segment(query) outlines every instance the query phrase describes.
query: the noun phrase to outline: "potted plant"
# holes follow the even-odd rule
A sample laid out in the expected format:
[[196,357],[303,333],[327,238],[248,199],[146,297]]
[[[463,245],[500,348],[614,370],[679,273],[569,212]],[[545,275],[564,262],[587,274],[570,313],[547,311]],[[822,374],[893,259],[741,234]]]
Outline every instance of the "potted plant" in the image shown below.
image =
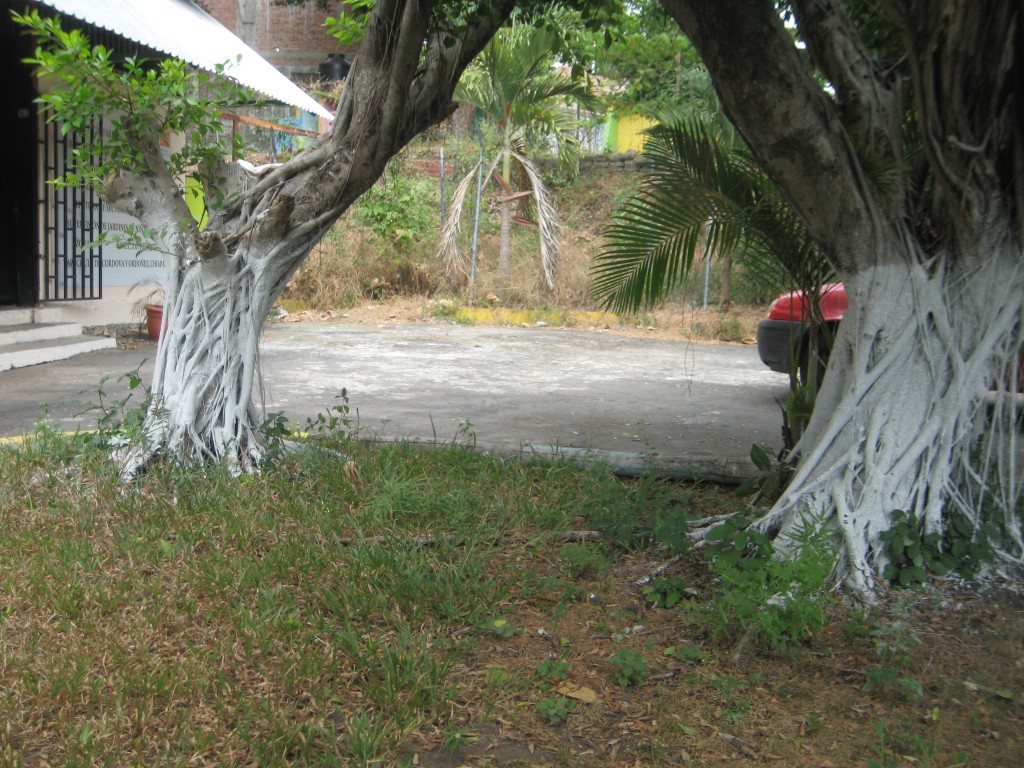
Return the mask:
[[140,322],[145,319],[147,332],[151,340],[158,341],[163,327],[163,306],[164,288],[157,286],[135,302],[132,311],[133,315],[139,318]]
[[147,303],[144,307],[146,314],[147,330],[151,340],[158,342],[163,325],[163,303]]

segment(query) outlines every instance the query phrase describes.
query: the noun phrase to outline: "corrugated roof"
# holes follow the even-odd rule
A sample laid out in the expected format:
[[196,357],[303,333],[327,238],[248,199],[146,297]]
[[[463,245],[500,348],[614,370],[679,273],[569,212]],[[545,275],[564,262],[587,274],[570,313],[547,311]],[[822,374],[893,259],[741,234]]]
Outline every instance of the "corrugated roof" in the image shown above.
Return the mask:
[[211,72],[220,64],[232,62],[226,74],[238,82],[268,97],[330,119],[334,116],[255,51],[206,12],[187,0],[38,0],[61,13],[79,19]]

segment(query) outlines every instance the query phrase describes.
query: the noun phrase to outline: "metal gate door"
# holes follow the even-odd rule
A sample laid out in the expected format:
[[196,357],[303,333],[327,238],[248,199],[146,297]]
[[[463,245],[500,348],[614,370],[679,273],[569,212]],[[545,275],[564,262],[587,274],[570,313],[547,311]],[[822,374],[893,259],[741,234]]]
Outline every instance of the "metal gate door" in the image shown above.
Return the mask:
[[[102,203],[96,191],[76,186],[64,186],[52,183],[71,169],[74,150],[85,142],[85,137],[73,131],[63,135],[56,123],[45,123],[41,131],[43,180],[40,204],[42,228],[41,251],[45,267],[44,284],[44,299],[54,301],[65,301],[102,298],[102,246],[95,245],[102,231]],[[91,131],[102,131],[102,121],[97,120]]]

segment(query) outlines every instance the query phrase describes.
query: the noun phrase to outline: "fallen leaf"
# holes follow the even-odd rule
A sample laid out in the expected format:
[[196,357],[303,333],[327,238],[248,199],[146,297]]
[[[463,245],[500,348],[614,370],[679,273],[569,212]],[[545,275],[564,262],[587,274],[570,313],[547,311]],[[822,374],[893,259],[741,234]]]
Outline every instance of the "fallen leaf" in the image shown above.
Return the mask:
[[598,695],[593,689],[586,686],[580,686],[567,681],[560,684],[556,690],[561,695],[589,704],[596,703],[599,699]]

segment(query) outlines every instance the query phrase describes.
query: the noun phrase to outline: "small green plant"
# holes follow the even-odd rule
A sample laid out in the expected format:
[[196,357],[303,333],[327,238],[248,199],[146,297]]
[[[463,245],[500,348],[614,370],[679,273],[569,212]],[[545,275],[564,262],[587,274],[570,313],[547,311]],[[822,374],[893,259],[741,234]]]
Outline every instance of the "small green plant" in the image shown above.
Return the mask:
[[[652,472],[626,487],[627,495],[623,498],[621,481],[604,473],[600,478],[595,476],[582,502],[584,515],[588,523],[617,545],[629,549],[646,545],[652,542],[662,545],[672,554],[681,554],[689,550],[689,512],[692,494],[675,483],[659,480]],[[608,503],[614,497],[614,503]]]
[[550,682],[556,682],[568,679],[571,667],[571,663],[562,658],[548,658],[541,662],[537,666],[537,674],[543,681]]
[[616,684],[623,686],[631,686],[641,684],[645,679],[649,669],[642,655],[633,649],[618,648],[609,660],[615,671],[613,678]]
[[910,653],[919,645],[920,641],[912,628],[905,622],[901,620],[880,623],[868,633],[875,643],[875,653],[882,660],[886,662],[900,663],[906,660]]
[[647,599],[658,607],[668,609],[672,608],[684,598],[698,596],[696,590],[687,586],[685,581],[680,576],[670,576],[668,577],[657,577],[647,586],[643,589],[643,593]]
[[963,515],[954,513],[949,516],[945,530],[941,533],[935,531],[925,532],[922,523],[912,511],[895,510],[891,517],[891,527],[880,536],[890,562],[885,566],[883,574],[894,586],[911,587],[926,583],[929,573],[941,577],[954,570],[965,579],[973,579],[979,567],[992,559],[994,553],[989,540],[998,534],[991,524],[972,525]]
[[707,683],[708,687],[719,692],[722,704],[721,710],[722,724],[731,728],[739,727],[747,716],[752,705],[749,696],[745,695],[749,682],[751,686],[755,684],[753,679],[747,680],[730,675],[713,676]]
[[570,713],[574,707],[574,702],[565,697],[559,696],[542,699],[537,702],[537,709],[544,720],[553,725],[557,725],[566,721]]
[[915,678],[901,674],[899,670],[890,666],[884,665],[867,670],[866,677],[865,690],[886,693],[894,693],[907,701],[913,702],[921,700],[924,696],[925,691],[920,681]]
[[443,299],[431,305],[429,312],[435,319],[454,323],[467,325],[472,324],[471,319],[460,313],[460,307],[451,300]]
[[765,535],[750,527],[747,516],[737,515],[707,533],[707,540],[710,544],[704,556],[712,561],[712,569],[721,581],[721,586],[711,605],[713,617],[712,627],[716,637],[726,634],[735,623],[745,632],[753,632],[757,639],[774,648],[791,647],[812,635],[825,624],[823,591],[834,562],[834,545],[828,532],[806,522],[793,533],[793,551],[785,558],[775,557],[773,545]]
[[750,457],[753,464],[763,474],[744,481],[737,489],[737,494],[741,496],[752,496],[752,504],[761,505],[769,504],[777,499],[788,483],[793,468],[786,462],[777,461],[776,455],[772,448],[762,443],[756,443],[751,446]]
[[522,633],[522,629],[516,627],[503,618],[496,617],[486,621],[482,626],[483,629],[503,639],[508,639]]
[[[106,390],[110,376],[102,377],[96,389],[96,402],[89,405],[85,412],[96,412],[97,431],[88,439],[93,443],[102,447],[108,446],[113,442],[139,437],[142,423],[150,401],[149,389],[144,385],[138,368],[119,376],[117,381],[127,383],[128,393],[121,397],[111,397]],[[142,398],[136,398],[141,392]]]
[[824,718],[819,713],[810,713],[803,719],[803,729],[805,734],[809,735],[813,735],[824,730]]
[[880,720],[873,725],[877,740],[873,746],[876,756],[867,760],[868,768],[898,768],[902,763],[902,759],[893,752],[891,745],[892,737],[887,728],[885,722]]
[[590,579],[603,575],[612,567],[613,561],[606,546],[600,543],[591,543],[584,542],[568,544],[563,548],[561,562],[562,568],[571,579]]
[[324,412],[320,412],[306,420],[304,431],[311,437],[323,440],[331,439],[344,441],[352,436],[352,429],[348,393],[346,388],[342,388],[336,396],[339,405],[329,406]]
[[444,729],[442,736],[442,748],[449,752],[456,752],[461,748],[473,742],[477,738],[469,728],[453,728],[449,727]]
[[681,647],[670,646],[663,651],[664,655],[678,661],[690,664],[697,664],[702,663],[710,657],[696,645],[689,645]]

